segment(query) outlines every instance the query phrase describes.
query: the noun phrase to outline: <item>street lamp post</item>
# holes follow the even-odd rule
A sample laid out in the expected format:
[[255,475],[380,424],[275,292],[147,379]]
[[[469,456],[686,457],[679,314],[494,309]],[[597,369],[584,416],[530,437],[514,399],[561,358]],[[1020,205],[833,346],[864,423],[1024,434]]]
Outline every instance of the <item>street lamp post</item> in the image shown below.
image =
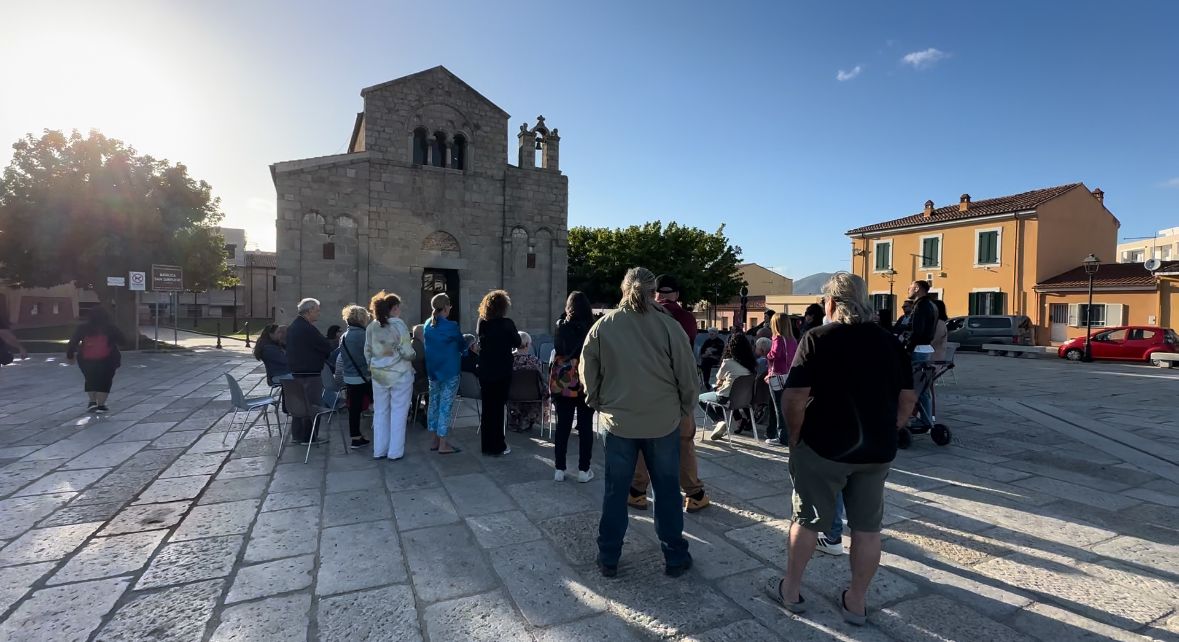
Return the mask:
[[1100,260],[1092,253],[1081,262],[1088,277],[1088,303],[1086,309],[1085,319],[1086,329],[1086,337],[1084,354],[1082,361],[1087,362],[1092,362],[1091,347],[1091,337],[1093,296],[1094,278],[1100,266]]

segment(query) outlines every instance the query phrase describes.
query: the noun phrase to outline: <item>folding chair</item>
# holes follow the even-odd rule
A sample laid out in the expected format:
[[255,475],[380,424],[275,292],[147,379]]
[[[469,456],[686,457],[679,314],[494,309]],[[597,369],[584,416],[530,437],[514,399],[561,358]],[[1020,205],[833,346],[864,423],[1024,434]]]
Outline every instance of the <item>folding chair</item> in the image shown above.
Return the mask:
[[546,406],[550,402],[546,393],[547,384],[541,372],[536,370],[527,369],[518,370],[513,373],[510,385],[508,399],[509,403],[524,404],[537,404],[541,406],[542,414],[541,426],[546,423],[548,414]]
[[459,386],[455,400],[452,405],[451,418],[450,424],[453,428],[459,405],[460,400],[466,399],[474,401],[475,410],[481,417],[481,388],[477,376],[471,372],[460,372],[460,377]]
[[[733,431],[732,420],[734,416],[744,412],[752,427],[755,441],[760,442],[755,419],[752,410],[752,405],[756,380],[756,375],[746,375],[737,378],[730,389],[730,395],[726,404],[708,404],[713,406],[721,408],[725,415],[726,434],[729,445],[732,445],[732,437]],[[708,413],[705,413],[705,419],[706,429],[710,419]],[[703,441],[703,435],[705,431],[701,431],[701,441]]]
[[[947,342],[945,350],[945,358],[944,360],[933,362],[937,365],[954,364],[957,350],[960,346],[960,344],[952,342]],[[950,368],[947,373],[954,384],[957,384],[957,380],[955,368]]]
[[[316,431],[316,422],[324,415],[328,415],[328,428],[330,429],[332,420],[340,409],[346,407],[346,396],[345,391],[337,387],[331,370],[325,367],[321,374],[321,379],[323,383],[322,404],[313,421],[312,436],[312,442]],[[351,451],[349,440],[350,436],[347,425],[342,423],[341,436],[345,454],[349,455]],[[310,444],[308,444],[308,455],[309,457]]]
[[[307,392],[301,381],[297,378],[292,380],[284,380],[283,384],[285,400],[288,412],[292,418],[306,418],[311,419],[311,428],[309,433],[304,463],[308,463],[310,451],[318,431],[320,418],[325,415],[329,416],[329,426],[342,398],[338,390],[334,390],[334,383],[331,384],[331,391],[327,395],[328,403],[333,407],[324,407],[319,404],[323,399],[312,400],[308,398]],[[321,380],[331,378],[330,372],[325,378],[321,372]],[[327,381],[324,381],[324,389],[328,391]]]
[[[228,434],[233,431],[233,426],[238,423],[239,416],[244,412],[245,416],[241,422],[238,434],[239,441],[249,428],[248,416],[250,411],[261,410],[267,427],[268,436],[273,436],[269,418],[268,408],[276,405],[276,399],[272,396],[249,398],[245,397],[238,381],[226,372],[225,376],[231,395],[231,402],[234,412],[231,421],[230,430],[223,434],[223,445],[225,444]],[[278,418],[276,409],[276,420],[279,426],[280,438],[283,434],[282,425]]]

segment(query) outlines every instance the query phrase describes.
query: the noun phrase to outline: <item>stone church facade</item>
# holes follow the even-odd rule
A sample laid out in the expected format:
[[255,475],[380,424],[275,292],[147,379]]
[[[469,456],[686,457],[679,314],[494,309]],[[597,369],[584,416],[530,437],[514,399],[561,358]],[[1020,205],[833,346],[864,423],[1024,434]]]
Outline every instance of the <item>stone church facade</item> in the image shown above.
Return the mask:
[[508,114],[442,66],[361,90],[365,110],[358,114],[346,153],[277,163],[270,167],[277,194],[277,293],[279,323],[290,319],[302,297],[317,297],[323,304],[320,328],[339,323],[339,310],[348,302],[366,305],[371,295],[383,288],[402,297],[402,317],[411,326],[428,316],[430,297],[446,291],[456,303],[453,315],[468,333],[476,326],[478,301],[491,289],[502,288],[510,293],[513,305],[510,315],[521,329],[548,334],[565,304],[567,262],[568,180],[559,170],[559,135],[539,118],[534,126],[522,125],[514,134],[517,165],[508,164]]

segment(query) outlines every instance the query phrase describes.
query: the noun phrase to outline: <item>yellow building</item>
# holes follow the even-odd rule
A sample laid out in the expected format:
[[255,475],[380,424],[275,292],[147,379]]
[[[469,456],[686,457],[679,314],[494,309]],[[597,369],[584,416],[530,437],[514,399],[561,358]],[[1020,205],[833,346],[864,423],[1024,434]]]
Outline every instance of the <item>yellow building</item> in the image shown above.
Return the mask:
[[[949,315],[986,314],[1028,315],[1037,326],[1049,326],[1037,299],[1036,284],[1077,267],[1090,252],[1107,261],[1114,262],[1119,221],[1103,204],[1103,191],[1076,183],[976,201],[964,193],[957,204],[939,207],[927,200],[923,212],[847,231],[852,241],[852,271],[867,280],[877,310],[897,310],[896,299],[903,296],[913,280],[928,280],[933,294],[945,302]],[[1048,336],[1037,336],[1038,343],[1047,343]]]
[[[1179,261],[1160,263],[1154,273],[1137,263],[1102,264],[1093,276],[1093,312],[1091,316],[1094,329],[1128,325],[1174,328],[1179,318]],[[1055,343],[1086,335],[1085,322],[1087,317],[1089,276],[1081,266],[1049,278],[1036,285],[1041,315],[1036,334]]]
[[746,282],[750,296],[791,295],[793,291],[793,280],[787,277],[755,263],[748,263],[738,266],[742,279]]

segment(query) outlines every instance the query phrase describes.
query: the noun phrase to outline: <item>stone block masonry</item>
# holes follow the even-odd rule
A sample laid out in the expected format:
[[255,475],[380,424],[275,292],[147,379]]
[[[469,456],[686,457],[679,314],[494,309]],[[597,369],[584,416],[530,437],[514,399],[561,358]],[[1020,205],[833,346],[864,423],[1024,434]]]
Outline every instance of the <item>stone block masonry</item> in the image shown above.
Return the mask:
[[547,335],[564,306],[567,267],[568,179],[558,171],[556,129],[550,133],[541,118],[532,130],[522,127],[518,137],[523,159],[539,144],[548,161],[520,167],[507,164],[508,114],[445,69],[438,67],[362,90],[364,108],[347,154],[275,163],[272,168],[277,200],[277,321],[289,321],[300,298],[311,296],[322,301],[321,329],[340,323],[339,310],[348,303],[364,303],[382,288],[402,296],[402,318],[411,325],[423,321],[431,296],[444,290],[457,302],[455,314],[465,332],[474,331],[478,302],[489,289],[505,288],[513,298],[511,315],[521,329]]

